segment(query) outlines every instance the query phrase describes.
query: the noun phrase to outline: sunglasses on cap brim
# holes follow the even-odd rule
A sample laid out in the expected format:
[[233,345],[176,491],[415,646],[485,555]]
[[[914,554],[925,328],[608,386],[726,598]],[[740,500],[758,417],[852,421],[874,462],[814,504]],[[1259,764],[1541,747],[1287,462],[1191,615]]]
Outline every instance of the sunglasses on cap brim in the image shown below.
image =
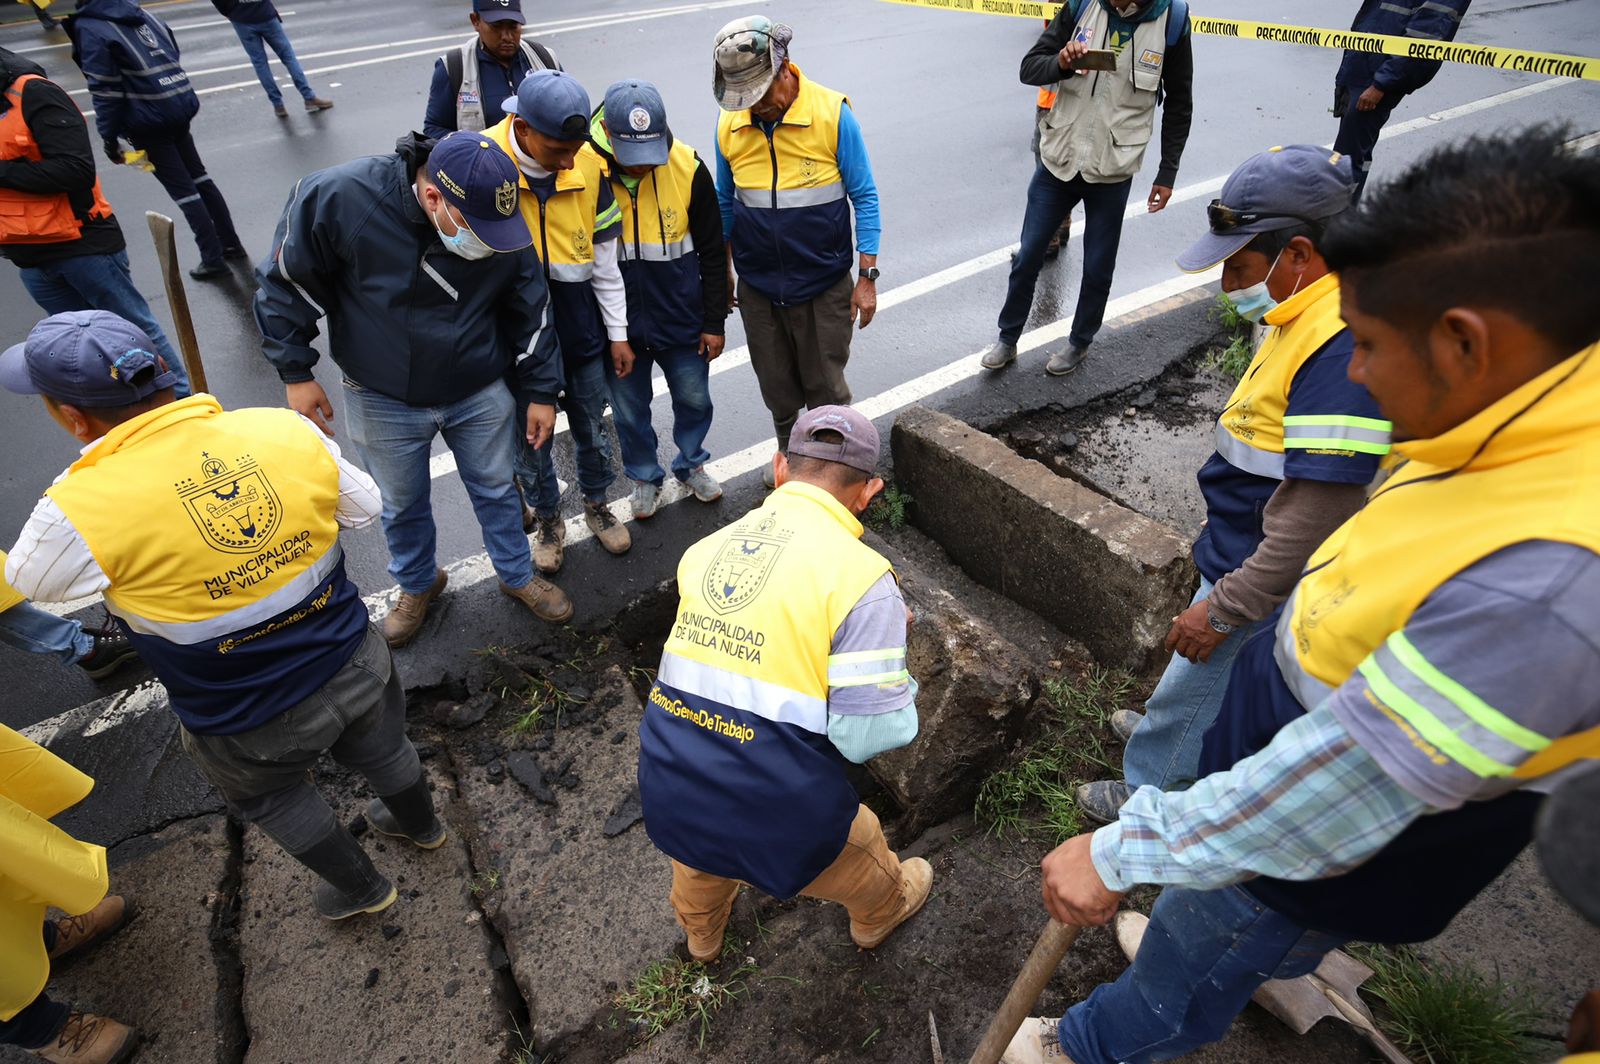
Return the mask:
[[1252,225],[1264,220],[1275,219],[1293,220],[1313,225],[1318,220],[1305,216],[1291,213],[1242,211],[1227,206],[1218,199],[1214,199],[1207,205],[1207,215],[1210,228],[1213,233],[1224,234],[1235,231],[1247,225]]

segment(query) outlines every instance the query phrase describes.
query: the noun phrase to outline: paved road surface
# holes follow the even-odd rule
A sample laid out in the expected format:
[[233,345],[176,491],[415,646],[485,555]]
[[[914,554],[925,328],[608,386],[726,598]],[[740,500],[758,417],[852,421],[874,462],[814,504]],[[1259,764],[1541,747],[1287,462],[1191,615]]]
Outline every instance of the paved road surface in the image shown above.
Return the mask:
[[[1005,281],[1006,248],[1017,238],[1028,176],[1032,90],[1017,84],[1014,70],[1039,27],[1022,20],[914,10],[865,0],[724,0],[675,4],[668,0],[532,0],[530,33],[554,47],[596,98],[618,77],[643,77],[659,84],[677,135],[708,152],[716,118],[707,46],[717,26],[744,11],[763,11],[796,27],[793,57],[811,77],[850,93],[878,172],[884,219],[880,318],[858,338],[850,378],[859,402],[966,358],[990,340]],[[337,101],[335,110],[308,117],[292,101],[288,120],[275,119],[230,28],[204,0],[167,0],[149,6],[174,26],[203,105],[193,131],[252,254],[263,255],[291,185],[303,173],[365,153],[386,151],[399,134],[420,124],[434,54],[469,34],[463,0],[277,0],[313,85]],[[1157,291],[1176,274],[1171,258],[1204,224],[1203,205],[1232,166],[1247,153],[1278,143],[1331,140],[1336,125],[1327,112],[1338,52],[1199,37],[1195,121],[1177,187],[1180,200],[1160,215],[1134,217],[1126,224],[1113,299]],[[1475,131],[1560,117],[1582,134],[1600,129],[1600,86],[1448,65],[1431,86],[1399,107],[1376,157],[1377,180],[1435,145]],[[188,287],[213,391],[231,406],[282,403],[282,388],[262,356],[248,308],[252,284],[242,273],[236,281]],[[11,542],[39,493],[75,455],[75,445],[30,400],[0,395],[0,541]],[[1461,27],[1462,41],[1600,54],[1600,28],[1584,0],[1479,0]],[[736,317],[713,389],[718,411],[708,446],[737,471],[752,468],[771,432],[752,374],[737,356],[743,338]],[[62,711],[107,691],[47,662],[0,647],[1,720],[17,725]],[[165,322],[166,309],[143,220],[147,208],[178,215],[151,175],[101,164],[105,189],[129,237],[135,276]],[[478,554],[482,546],[460,483],[444,463],[434,485],[442,565]],[[30,21],[0,27],[0,44],[25,52],[90,106],[65,44]],[[1207,14],[1321,25],[1345,24],[1354,5],[1217,0]],[[1031,328],[1071,315],[1078,277],[1075,252],[1044,275]],[[11,266],[0,266],[0,341],[19,341],[39,315]],[[347,537],[352,574],[368,592],[390,586],[381,534],[370,529]],[[1038,352],[1012,369],[1070,397],[1073,385],[1043,377]],[[1158,159],[1153,147],[1132,199],[1142,202]],[[337,374],[325,359],[318,374],[338,405]],[[197,258],[179,217],[180,253],[188,266]],[[667,425],[665,399],[657,399],[657,425]]]

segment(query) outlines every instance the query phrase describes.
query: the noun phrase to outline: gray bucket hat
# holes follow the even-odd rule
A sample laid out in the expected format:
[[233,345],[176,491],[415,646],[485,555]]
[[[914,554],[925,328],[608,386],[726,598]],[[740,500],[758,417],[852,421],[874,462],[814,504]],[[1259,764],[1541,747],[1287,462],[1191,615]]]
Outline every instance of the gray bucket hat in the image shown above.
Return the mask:
[[736,19],[718,30],[714,44],[714,93],[721,109],[733,112],[749,109],[762,98],[786,60],[793,31],[789,26],[773,22],[765,16],[756,15]]

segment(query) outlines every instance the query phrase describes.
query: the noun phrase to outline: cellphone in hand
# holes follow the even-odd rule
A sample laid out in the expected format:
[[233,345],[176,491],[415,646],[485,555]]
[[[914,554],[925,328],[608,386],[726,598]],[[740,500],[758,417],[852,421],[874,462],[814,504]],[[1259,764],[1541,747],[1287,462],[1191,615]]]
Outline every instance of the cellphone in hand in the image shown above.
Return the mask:
[[1116,53],[1108,49],[1091,49],[1073,61],[1071,65],[1072,70],[1112,71],[1116,69]]

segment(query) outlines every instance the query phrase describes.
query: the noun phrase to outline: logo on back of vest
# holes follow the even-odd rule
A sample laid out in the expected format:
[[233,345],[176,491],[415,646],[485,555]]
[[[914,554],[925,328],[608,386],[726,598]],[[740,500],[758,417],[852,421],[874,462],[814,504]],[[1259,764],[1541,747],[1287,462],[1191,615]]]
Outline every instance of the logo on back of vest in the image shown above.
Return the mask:
[[137,31],[137,35],[144,44],[151,49],[156,50],[160,50],[160,44],[153,30],[148,26],[140,26]]
[[702,590],[711,609],[720,614],[728,614],[743,608],[758,597],[779,557],[793,533],[787,530],[777,530],[775,518],[767,515],[753,530],[737,532],[716,554],[706,572]]
[[202,480],[184,479],[175,485],[192,521],[209,544],[217,550],[233,553],[251,553],[260,549],[277,531],[282,519],[282,506],[268,479],[249,455],[241,455],[232,469],[224,460],[202,452]]

